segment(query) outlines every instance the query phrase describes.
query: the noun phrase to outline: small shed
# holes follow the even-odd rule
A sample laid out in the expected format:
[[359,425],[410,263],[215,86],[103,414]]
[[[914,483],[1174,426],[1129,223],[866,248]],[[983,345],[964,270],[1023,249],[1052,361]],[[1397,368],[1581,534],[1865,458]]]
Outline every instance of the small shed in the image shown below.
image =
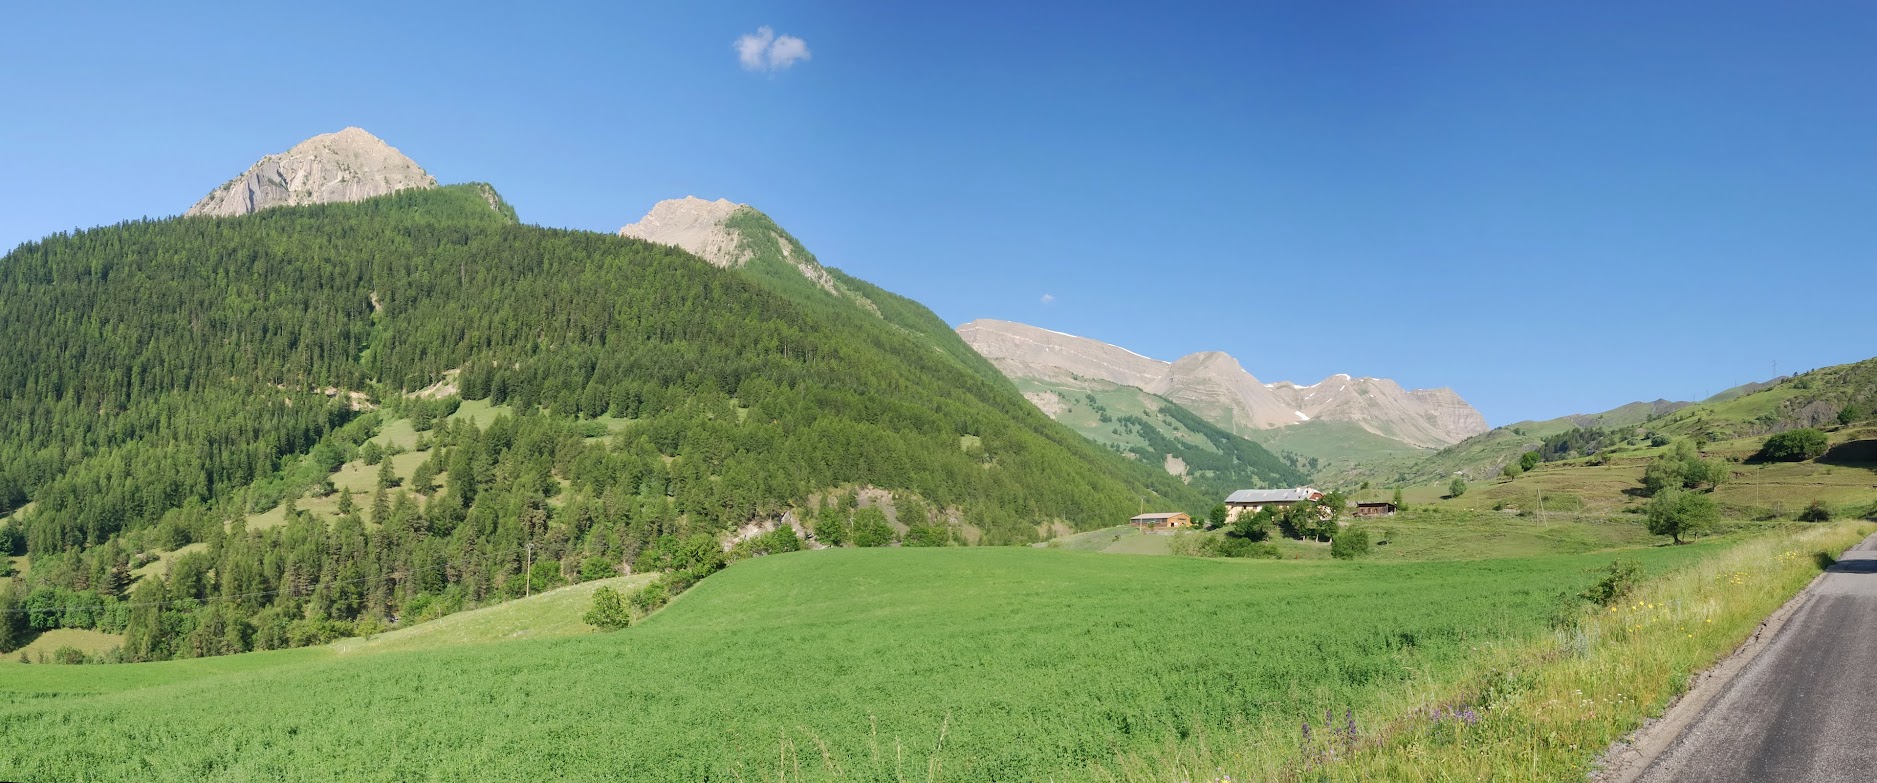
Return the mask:
[[1357,517],[1377,517],[1394,516],[1397,512],[1397,506],[1391,502],[1359,502],[1354,505],[1353,515]]
[[1151,530],[1168,530],[1182,528],[1188,528],[1192,526],[1192,519],[1189,514],[1181,512],[1157,512],[1153,513],[1144,513],[1130,518],[1130,524],[1144,531]]

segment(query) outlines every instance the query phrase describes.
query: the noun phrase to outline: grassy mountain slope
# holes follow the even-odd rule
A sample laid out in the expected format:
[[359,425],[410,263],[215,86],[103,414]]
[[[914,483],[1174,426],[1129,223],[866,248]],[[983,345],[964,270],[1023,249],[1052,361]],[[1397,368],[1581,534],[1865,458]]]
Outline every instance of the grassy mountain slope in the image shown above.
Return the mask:
[[1634,402],[1597,414],[1575,414],[1542,421],[1523,421],[1500,427],[1440,450],[1408,465],[1380,464],[1369,473],[1380,481],[1397,484],[1416,484],[1444,482],[1457,475],[1474,480],[1494,477],[1507,463],[1517,460],[1523,453],[1538,448],[1546,438],[1582,428],[1613,428],[1639,426],[1687,406],[1687,403],[1658,400],[1654,402]]
[[892,293],[833,268],[823,267],[802,243],[760,211],[744,205],[725,222],[725,228],[740,237],[739,253],[747,253],[749,260],[738,270],[801,304],[826,314],[853,317],[863,312],[930,346],[980,377],[993,382],[1004,381],[988,361],[967,346],[952,329],[927,308],[913,300]]
[[1023,377],[1015,385],[1054,418],[1094,442],[1146,465],[1178,476],[1211,501],[1201,507],[1186,509],[1201,513],[1235,489],[1301,485],[1308,481],[1307,473],[1295,464],[1288,464],[1257,443],[1224,431],[1175,403],[1135,388],[1086,378],[1070,385]]
[[[1410,707],[1397,695],[1463,675],[1479,663],[1479,649],[1547,633],[1557,594],[1582,590],[1607,555],[1428,564],[1260,563],[1133,557],[1005,548],[810,551],[746,561],[711,579],[645,622],[618,633],[336,659],[313,651],[235,656],[208,668],[195,661],[113,667],[19,667],[0,680],[0,775],[25,779],[65,778],[80,770],[91,780],[398,780],[582,779],[1013,780],[1153,779],[1197,753],[1217,753],[1235,776],[1295,762],[1298,722],[1351,711],[1367,732],[1392,710]],[[1693,561],[1712,550],[1698,546],[1634,551],[1652,571]],[[164,687],[137,687],[134,675],[148,667]],[[1221,596],[1233,600],[1169,600],[1169,596]]]

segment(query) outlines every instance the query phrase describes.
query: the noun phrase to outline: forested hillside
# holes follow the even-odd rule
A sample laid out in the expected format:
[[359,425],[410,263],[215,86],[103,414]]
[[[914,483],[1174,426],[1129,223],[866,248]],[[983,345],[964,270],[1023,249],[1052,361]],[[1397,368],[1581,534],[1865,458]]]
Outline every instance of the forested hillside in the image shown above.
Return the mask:
[[[31,585],[56,607],[96,607],[77,617],[35,621],[128,630],[133,657],[191,655],[293,643],[531,590],[534,583],[710,560],[724,531],[808,506],[830,490],[880,486],[906,499],[932,522],[958,521],[992,542],[1030,541],[1045,522],[1100,527],[1133,513],[1145,495],[1195,509],[1209,502],[1170,476],[1110,454],[1044,417],[1004,382],[930,336],[944,326],[918,305],[866,286],[874,309],[818,307],[745,274],[713,268],[677,249],[619,237],[518,225],[483,186],[458,186],[343,204],[272,209],[240,218],[138,221],[26,243],[0,262],[0,477],[0,515],[20,510],[5,528],[11,548],[31,555]],[[366,439],[395,416],[418,421],[427,454],[421,476],[389,474],[335,520],[313,518],[292,504],[332,492],[331,473],[372,456]],[[467,398],[515,412],[482,424],[443,417],[456,400],[414,401],[407,394],[448,380]],[[248,531],[239,520],[285,502],[284,527]],[[132,583],[133,565],[198,544],[159,572]],[[133,589],[150,611],[126,613],[122,594]]]

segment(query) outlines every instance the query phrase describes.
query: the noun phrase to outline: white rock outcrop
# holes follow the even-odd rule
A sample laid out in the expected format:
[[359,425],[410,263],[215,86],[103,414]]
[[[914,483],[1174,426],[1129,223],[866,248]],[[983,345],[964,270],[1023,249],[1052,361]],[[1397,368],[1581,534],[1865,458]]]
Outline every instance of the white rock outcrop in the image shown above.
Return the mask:
[[215,189],[187,211],[186,215],[235,216],[249,214],[270,207],[357,201],[412,188],[435,188],[438,182],[409,158],[373,135],[353,126],[337,132],[315,136],[282,153],[267,155],[242,174]]
[[711,202],[691,195],[683,198],[660,201],[641,219],[620,229],[619,235],[678,247],[722,268],[739,267],[751,261],[752,253],[744,247],[738,234],[724,225],[737,211],[746,207],[721,198]]

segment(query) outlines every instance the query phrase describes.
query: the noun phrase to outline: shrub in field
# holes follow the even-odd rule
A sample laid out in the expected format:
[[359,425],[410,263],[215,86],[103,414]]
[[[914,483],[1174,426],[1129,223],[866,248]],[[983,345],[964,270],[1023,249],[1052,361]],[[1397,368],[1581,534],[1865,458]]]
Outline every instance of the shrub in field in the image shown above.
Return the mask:
[[1787,431],[1771,436],[1765,441],[1761,450],[1756,456],[1760,459],[1770,461],[1800,461],[1817,458],[1825,453],[1829,444],[1827,436],[1819,430],[1808,428]]
[[1600,579],[1580,594],[1580,598],[1603,607],[1613,606],[1632,593],[1642,578],[1643,572],[1640,563],[1632,559],[1618,559],[1602,570]]
[[1275,544],[1268,542],[1255,542],[1251,540],[1234,536],[1219,536],[1211,539],[1207,555],[1221,557],[1272,559],[1278,559],[1281,555]]
[[911,547],[937,547],[948,546],[953,543],[951,528],[947,525],[930,523],[911,525],[904,540],[904,545]]
[[670,595],[669,589],[664,580],[656,580],[633,592],[628,601],[633,609],[642,615],[655,610],[669,601]]
[[1799,515],[1799,520],[1807,522],[1827,522],[1833,518],[1830,508],[1820,500],[1813,500]]
[[88,658],[83,651],[75,647],[65,645],[56,649],[53,654],[53,663],[73,665],[88,663]]
[[619,592],[609,587],[602,586],[596,589],[592,596],[590,607],[583,617],[583,621],[599,629],[608,631],[626,628],[631,623],[631,612],[625,599]]
[[1645,494],[1652,496],[1667,489],[1677,488],[1718,487],[1731,478],[1731,470],[1726,463],[1720,460],[1705,460],[1701,458],[1695,444],[1687,439],[1675,443],[1675,447],[1671,453],[1656,458],[1646,467],[1642,483]]
[[1359,527],[1352,527],[1342,531],[1332,540],[1331,553],[1334,558],[1346,560],[1353,559],[1368,554],[1370,550],[1370,538],[1366,530]]
[[1455,477],[1449,484],[1448,498],[1456,498],[1465,494],[1468,488],[1465,479],[1460,477]]

